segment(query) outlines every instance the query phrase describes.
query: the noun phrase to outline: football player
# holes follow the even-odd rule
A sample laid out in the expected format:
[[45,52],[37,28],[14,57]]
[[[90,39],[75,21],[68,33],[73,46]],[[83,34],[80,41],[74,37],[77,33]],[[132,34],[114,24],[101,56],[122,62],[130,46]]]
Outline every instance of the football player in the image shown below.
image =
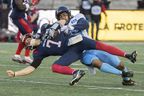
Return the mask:
[[[99,67],[102,65],[99,60],[99,59],[102,60],[101,62],[109,61],[105,63],[107,63],[109,64],[103,64],[103,66],[106,66],[106,69],[102,70],[105,71],[115,74],[119,73],[117,74],[121,75],[123,70],[123,72],[127,72],[127,68],[122,64],[121,65],[119,58],[115,56],[103,51],[91,50],[89,51],[85,51],[84,56],[82,60],[83,63],[87,65],[87,64],[86,62],[90,62],[88,64],[92,64],[92,59],[95,58],[99,58],[95,56],[98,55],[99,57],[100,58],[93,61],[95,61],[94,63],[95,67],[101,68]],[[67,21],[68,23],[61,29],[63,30],[70,34],[81,34],[89,38],[90,38],[87,33],[86,30],[83,30],[85,27],[87,23],[86,24],[85,17],[84,18],[83,14],[78,14],[74,16],[71,16],[71,14],[70,10],[66,7],[62,6],[63,7],[59,7],[56,12],[56,16],[58,20],[63,20],[63,19]],[[123,83],[123,85],[134,85],[135,83],[134,81],[128,78],[124,78]],[[95,73],[93,68],[88,66],[88,69],[93,73]],[[119,70],[113,67],[114,65],[115,67],[120,66],[122,71]],[[135,51],[131,54],[135,56],[136,55],[136,51]],[[116,51],[122,53],[122,51],[120,50],[118,51]],[[110,65],[109,63],[112,63],[113,66]],[[115,70],[117,71],[112,71]],[[114,48],[113,50],[115,50]],[[108,58],[105,58],[106,57]],[[99,62],[96,62],[97,61]]]
[[39,4],[38,3],[39,0],[32,0],[32,2],[29,0],[13,0],[12,3],[12,13],[10,14],[10,18],[11,18],[13,23],[17,26],[19,31],[18,30],[17,37],[18,42],[19,40],[18,47],[15,54],[12,58],[12,60],[20,63],[30,63],[28,64],[32,63],[33,60],[30,57],[30,51],[29,49],[25,49],[25,56],[23,60],[22,57],[20,55],[22,51],[25,46],[24,41],[21,39],[24,37],[28,34],[30,34],[34,31],[33,30],[31,26],[31,22],[32,24],[37,18],[38,17],[37,13],[35,14],[29,18],[28,19],[29,15],[28,17],[29,14],[27,14],[29,10],[31,5]]
[[[52,64],[52,71],[58,73],[68,75],[73,75],[73,79],[71,80],[70,85],[73,85],[79,81],[85,74],[86,73],[82,70],[76,70],[69,67],[69,65],[76,61],[80,59],[83,51],[86,50],[95,49],[98,47],[96,47],[97,42],[93,40],[88,38],[81,35],[77,35],[67,34],[66,33],[59,30],[65,23],[65,20],[60,20],[60,21],[53,24],[50,28],[46,26],[46,28],[44,28],[45,33],[42,38],[43,38],[41,44],[40,42],[40,46],[38,42],[36,42],[38,36],[35,37],[35,41],[33,42],[32,43],[33,39],[31,40],[30,45],[34,44],[39,45],[35,50],[33,53],[33,57],[34,59],[31,65],[21,70],[15,72],[11,70],[7,70],[7,73],[9,77],[11,77],[27,75],[33,72],[41,63],[43,59],[49,56],[62,56]],[[124,76],[127,76],[131,73],[127,72],[126,72]],[[26,38],[25,42],[29,41],[29,39],[27,40]],[[102,46],[98,48],[102,49],[101,48]],[[76,38],[76,42],[75,40]]]

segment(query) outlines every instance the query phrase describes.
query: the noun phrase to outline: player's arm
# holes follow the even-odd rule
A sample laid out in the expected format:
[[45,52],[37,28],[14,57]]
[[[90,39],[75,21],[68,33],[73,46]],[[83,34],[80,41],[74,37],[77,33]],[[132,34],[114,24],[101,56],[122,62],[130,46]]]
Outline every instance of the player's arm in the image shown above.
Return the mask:
[[82,19],[79,19],[77,24],[75,25],[74,26],[74,30],[84,30],[88,28],[89,27],[89,23],[88,22],[85,18],[80,18]]
[[7,70],[7,73],[9,77],[12,77],[23,76],[27,75],[31,73],[35,70],[35,68],[31,66],[29,66],[21,70],[15,72],[11,70]]
[[102,5],[102,12],[103,12],[105,16],[107,16],[106,9],[105,5],[103,3]]
[[23,76],[31,74],[41,63],[42,59],[35,59],[30,66],[27,67],[23,69],[18,71],[8,70],[7,71],[8,76],[11,77]]
[[50,28],[49,26],[48,30],[47,28],[44,35],[43,36],[43,40],[46,39],[51,38],[55,38],[53,37],[57,36],[60,31],[58,30],[60,30],[62,26],[65,26],[63,25],[67,22],[64,20],[59,20],[59,21],[52,24]]
[[28,11],[30,7],[28,3],[24,3],[23,0],[15,0],[15,2],[17,6],[19,9],[20,10],[24,11]]

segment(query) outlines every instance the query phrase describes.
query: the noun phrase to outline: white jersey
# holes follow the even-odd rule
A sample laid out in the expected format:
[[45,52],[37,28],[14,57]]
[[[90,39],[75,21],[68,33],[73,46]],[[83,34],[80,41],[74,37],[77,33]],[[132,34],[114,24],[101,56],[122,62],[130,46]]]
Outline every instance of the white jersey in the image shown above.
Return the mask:
[[[82,18],[86,19],[84,15],[80,13],[79,13],[72,18],[70,20],[68,24],[68,26],[72,26],[76,25],[81,18]],[[90,36],[88,36],[88,34],[86,30],[84,30],[80,33],[86,37],[90,38]]]
[[82,18],[86,19],[84,15],[80,13],[76,15],[72,18],[70,20],[68,25],[69,25],[73,26],[77,24],[80,19]]

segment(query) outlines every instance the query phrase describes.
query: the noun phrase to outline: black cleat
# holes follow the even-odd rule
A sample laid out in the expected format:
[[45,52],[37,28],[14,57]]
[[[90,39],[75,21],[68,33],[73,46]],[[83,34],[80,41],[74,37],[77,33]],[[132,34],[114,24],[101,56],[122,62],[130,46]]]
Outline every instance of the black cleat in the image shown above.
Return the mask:
[[123,80],[122,85],[127,86],[132,86],[136,85],[136,82],[130,79],[131,80]]
[[82,70],[78,70],[73,74],[73,78],[69,84],[71,86],[72,86],[80,80],[85,74],[86,73]]
[[133,72],[132,71],[124,72],[123,70],[122,75],[122,77],[133,77]]
[[129,59],[132,63],[135,63],[136,61],[137,53],[138,52],[134,51],[130,54],[126,54],[125,57]]

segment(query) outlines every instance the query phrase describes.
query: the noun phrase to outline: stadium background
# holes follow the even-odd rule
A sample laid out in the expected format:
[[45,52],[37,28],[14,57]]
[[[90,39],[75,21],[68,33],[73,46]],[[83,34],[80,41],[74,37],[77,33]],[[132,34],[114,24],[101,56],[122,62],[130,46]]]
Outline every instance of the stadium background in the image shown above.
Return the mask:
[[[86,74],[76,86],[70,87],[68,84],[72,77],[59,74],[55,74],[50,70],[51,64],[59,57],[52,57],[45,59],[39,68],[32,74],[28,76],[12,78],[8,78],[6,74],[6,70],[11,69],[15,70],[19,70],[26,67],[28,65],[23,65],[11,61],[11,58],[15,51],[17,47],[17,43],[10,43],[12,38],[10,37],[10,33],[6,33],[9,39],[7,40],[10,42],[3,42],[5,43],[0,42],[0,96],[143,96],[144,92],[144,58],[143,60],[144,54],[144,43],[142,42],[105,42],[112,45],[117,46],[124,50],[128,52],[132,52],[133,50],[137,50],[138,54],[138,56],[136,64],[131,64],[131,62],[123,58],[121,58],[121,59],[129,69],[134,71],[134,76],[133,80],[137,81],[137,86],[124,86],[121,84],[122,80],[121,77],[116,76],[111,74],[106,74],[101,72],[97,70],[97,72],[96,76],[94,76],[88,75],[88,72],[85,66],[82,65],[79,61],[72,64],[71,67],[77,69],[82,69],[86,71]],[[130,35],[133,32],[137,40],[140,38],[136,36],[138,34],[143,39],[141,34],[143,34],[144,30],[138,31],[133,30],[123,31],[119,31],[121,30],[114,31],[112,26],[115,22],[119,24],[120,23],[129,24],[128,26],[135,23],[141,25],[139,26],[143,26],[143,10],[137,10],[138,5],[137,4],[137,0],[111,0],[110,8],[111,9],[107,11],[109,16],[108,17],[108,21],[109,29],[113,30],[109,33],[108,30],[99,30],[101,31],[101,35],[99,36],[104,36],[107,37],[107,35],[117,35],[121,34],[121,33],[126,36],[121,36],[121,35],[118,37],[125,37],[126,39],[130,37],[126,35]],[[72,9],[77,9],[79,0],[72,0],[72,2],[69,1],[71,0],[41,0],[39,7],[39,9],[46,9],[50,10],[54,8],[54,9],[62,3],[68,6]],[[124,21],[122,13],[124,13],[128,19],[128,21]],[[105,40],[111,40],[110,38],[105,38],[101,37],[101,39]],[[103,20],[101,26],[102,29],[105,23],[103,18]],[[109,20],[113,22],[109,24]],[[121,16],[117,16],[118,13]],[[133,17],[131,18],[129,20],[129,17]],[[117,40],[113,40],[114,41],[119,41]],[[140,29],[142,28],[144,27],[140,27]],[[114,38],[112,39],[116,39],[118,38]],[[132,15],[137,15],[135,16]],[[1,34],[0,37],[2,36]]]
[[[107,19],[105,18],[103,14],[101,15],[103,16],[100,24],[99,39],[102,40],[109,41],[107,40],[114,41],[143,41],[144,39],[144,25],[143,21],[144,11],[142,10],[138,10],[138,1],[141,1],[139,0],[109,0],[110,1],[109,8],[107,11],[108,16]],[[55,19],[52,17],[56,16],[54,14],[54,9],[55,9],[59,6],[64,5],[69,7],[72,11],[73,15],[79,12],[79,10],[78,8],[81,0],[73,0],[73,2],[69,2],[69,0],[41,0],[38,6],[38,9],[43,10],[48,10],[53,12],[42,12],[41,16],[50,19]],[[8,31],[13,31],[9,34],[6,35],[8,35],[8,39],[14,39],[11,37],[14,37],[17,32],[16,28],[13,25],[9,19]],[[107,23],[107,27],[106,29],[104,28]],[[89,32],[90,37],[91,35],[90,29]],[[90,25],[90,27],[89,29],[92,27]],[[95,30],[96,30],[95,26],[94,29]],[[14,31],[14,34],[10,34],[13,33]],[[47,2],[49,3],[44,3]],[[53,14],[48,14],[51,13]],[[96,37],[95,34],[94,36]],[[11,41],[13,40],[8,40]]]

